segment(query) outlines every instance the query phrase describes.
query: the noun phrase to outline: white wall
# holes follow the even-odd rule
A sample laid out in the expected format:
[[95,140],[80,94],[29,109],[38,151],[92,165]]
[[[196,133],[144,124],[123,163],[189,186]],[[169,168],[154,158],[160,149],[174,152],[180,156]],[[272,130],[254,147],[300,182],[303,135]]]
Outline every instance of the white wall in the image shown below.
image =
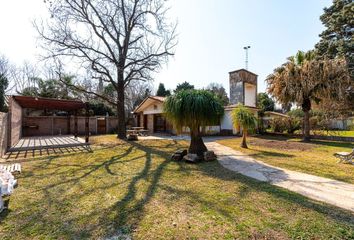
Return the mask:
[[254,85],[248,84],[250,83],[245,83],[245,104],[243,105],[247,106],[256,107],[256,86]]
[[234,129],[233,128],[233,127],[231,115],[231,111],[225,110],[225,113],[222,119],[221,120],[221,129],[228,130]]
[[221,120],[221,130],[232,130],[233,134],[237,134],[238,132],[236,128],[234,126],[232,120],[231,112],[233,112],[230,110],[225,110],[225,113],[222,119]]
[[157,102],[153,103],[146,108],[145,109],[143,112],[143,114],[159,114],[163,112],[163,104],[161,103],[155,103]]

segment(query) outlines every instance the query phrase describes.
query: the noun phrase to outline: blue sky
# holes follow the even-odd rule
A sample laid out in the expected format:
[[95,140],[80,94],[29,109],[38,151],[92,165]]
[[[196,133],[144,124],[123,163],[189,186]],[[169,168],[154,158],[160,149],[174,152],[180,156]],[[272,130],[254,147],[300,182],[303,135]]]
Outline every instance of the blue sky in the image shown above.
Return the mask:
[[[170,0],[171,9],[170,13],[171,19],[178,19],[179,44],[176,49],[176,54],[162,70],[155,77],[155,86],[162,82],[169,88],[173,89],[180,82],[187,81],[199,88],[205,87],[212,82],[221,83],[228,91],[228,72],[234,70],[245,67],[245,54],[243,47],[248,45],[252,46],[249,52],[249,70],[259,75],[259,81],[258,91],[265,91],[266,87],[264,80],[267,75],[271,73],[273,69],[283,63],[287,57],[294,54],[298,50],[310,50],[319,39],[318,35],[324,29],[318,17],[323,13],[323,8],[331,4],[331,0],[195,0]],[[0,0],[0,27],[1,31],[0,44],[0,53],[4,54],[13,62],[20,63],[25,60],[36,61],[37,55],[40,51],[37,46],[35,38],[36,34],[30,22],[35,17],[44,16],[45,10],[42,0],[33,0],[29,1],[17,0],[6,1]]]

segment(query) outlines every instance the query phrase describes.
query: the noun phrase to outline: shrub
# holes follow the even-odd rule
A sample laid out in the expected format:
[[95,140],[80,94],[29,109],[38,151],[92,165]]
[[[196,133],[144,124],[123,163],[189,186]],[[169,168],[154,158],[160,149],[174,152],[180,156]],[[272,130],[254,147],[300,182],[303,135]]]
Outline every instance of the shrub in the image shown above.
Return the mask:
[[287,125],[287,132],[291,134],[292,134],[296,131],[301,129],[301,127],[302,123],[300,119],[294,118],[288,118],[290,119],[286,119],[288,124]]
[[286,132],[292,134],[296,131],[300,129],[301,129],[301,120],[300,120],[296,118],[275,118],[270,121],[271,130],[274,132],[279,133],[281,133]]
[[282,133],[286,130],[287,130],[286,122],[282,119],[284,118],[282,118],[277,117],[270,120],[270,123],[271,131],[278,133]]
[[290,117],[295,118],[302,118],[304,117],[304,113],[301,109],[297,108],[299,109],[294,109],[290,111],[287,113]]

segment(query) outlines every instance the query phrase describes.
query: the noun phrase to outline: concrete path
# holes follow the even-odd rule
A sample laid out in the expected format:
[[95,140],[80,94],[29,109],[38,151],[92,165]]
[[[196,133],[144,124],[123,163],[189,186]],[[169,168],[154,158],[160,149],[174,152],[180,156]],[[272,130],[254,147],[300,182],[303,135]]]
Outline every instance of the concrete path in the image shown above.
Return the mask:
[[208,149],[215,152],[221,165],[228,169],[258,180],[268,182],[274,185],[285,188],[291,191],[296,192],[312,199],[328,203],[354,212],[354,185],[338,181],[312,175],[275,167],[254,159],[240,152],[212,141],[206,143]]

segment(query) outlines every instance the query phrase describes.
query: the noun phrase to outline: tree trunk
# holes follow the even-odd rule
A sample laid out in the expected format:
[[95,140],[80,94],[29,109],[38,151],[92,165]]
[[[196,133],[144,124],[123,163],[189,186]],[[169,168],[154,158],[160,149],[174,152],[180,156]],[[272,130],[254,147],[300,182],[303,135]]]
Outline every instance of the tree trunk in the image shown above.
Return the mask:
[[242,137],[241,148],[248,148],[246,140],[247,133],[247,129],[245,128],[243,128],[242,131]]
[[207,151],[207,149],[204,143],[200,133],[199,129],[200,128],[192,130],[190,127],[190,132],[191,140],[189,148],[189,153],[196,154],[199,156],[203,156],[203,153]]
[[125,114],[125,108],[124,99],[125,101],[124,92],[124,84],[123,80],[119,80],[124,78],[123,74],[122,76],[118,76],[118,82],[117,87],[118,87],[117,91],[118,95],[117,100],[117,107],[118,123],[118,127],[117,131],[118,133],[117,137],[120,139],[126,139],[126,133]]
[[310,115],[309,111],[311,110],[311,101],[308,99],[304,100],[304,101],[302,105],[302,109],[304,113],[304,117],[303,120],[304,122],[303,127],[304,125],[303,134],[303,141],[310,141]]

